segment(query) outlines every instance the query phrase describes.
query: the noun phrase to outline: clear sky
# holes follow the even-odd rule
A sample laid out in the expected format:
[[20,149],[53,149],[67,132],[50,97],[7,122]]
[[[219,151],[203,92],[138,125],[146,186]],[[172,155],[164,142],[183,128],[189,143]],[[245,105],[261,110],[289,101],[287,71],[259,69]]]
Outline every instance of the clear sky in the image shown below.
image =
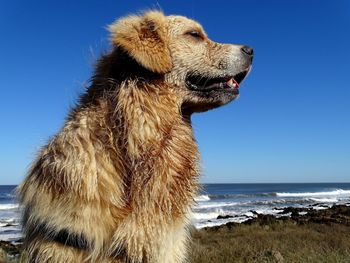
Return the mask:
[[203,175],[201,181],[214,183],[227,182],[237,183],[276,182],[350,182],[350,1],[344,0],[331,1],[309,0],[264,1],[260,0],[230,1],[225,0],[205,1],[194,0],[182,1],[91,1],[33,1],[5,0],[0,3],[0,184],[17,184],[22,180],[30,163],[38,149],[62,126],[65,117],[91,75],[93,64],[102,52],[109,49],[108,35],[105,26],[120,16],[150,8],[162,8],[166,14],[181,14],[199,21],[213,41],[251,45],[255,51],[253,71],[241,87],[241,97],[236,101],[222,108],[193,116],[193,125],[202,155]]

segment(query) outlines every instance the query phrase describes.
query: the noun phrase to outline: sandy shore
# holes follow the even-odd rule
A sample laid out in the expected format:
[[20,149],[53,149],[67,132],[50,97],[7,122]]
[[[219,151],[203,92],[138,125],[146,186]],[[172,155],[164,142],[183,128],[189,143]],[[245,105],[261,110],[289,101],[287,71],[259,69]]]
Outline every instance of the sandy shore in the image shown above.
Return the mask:
[[[316,210],[304,208],[285,208],[278,218],[271,215],[260,215],[243,223],[229,223],[224,225],[197,230],[193,228],[191,232],[192,240],[189,252],[189,262],[198,263],[265,262],[313,262],[317,263],[350,262],[350,206],[340,205],[320,210]],[[0,241],[0,263],[7,262],[19,262],[21,250],[21,245]]]

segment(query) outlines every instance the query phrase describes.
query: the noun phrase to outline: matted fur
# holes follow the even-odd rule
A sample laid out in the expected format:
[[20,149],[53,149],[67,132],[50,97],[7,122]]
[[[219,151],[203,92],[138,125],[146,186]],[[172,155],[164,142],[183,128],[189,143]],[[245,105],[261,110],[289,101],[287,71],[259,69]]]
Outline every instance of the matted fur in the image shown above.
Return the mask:
[[[208,94],[204,97],[186,89],[184,82],[187,72],[202,72],[206,74],[218,74],[229,63],[224,60],[233,50],[230,45],[223,45],[210,41],[197,23],[183,17],[173,16],[165,17],[162,13],[152,11],[140,16],[130,16],[119,20],[110,27],[114,47],[111,52],[100,59],[90,87],[70,114],[63,127],[39,153],[19,191],[24,211],[23,224],[26,237],[25,250],[28,255],[27,262],[53,263],[86,262],[114,263],[119,262],[185,262],[186,251],[188,215],[198,189],[198,150],[192,132],[189,116],[193,111],[203,111],[226,103],[236,96]],[[182,39],[176,38],[189,28],[202,31],[205,47],[187,36]]]

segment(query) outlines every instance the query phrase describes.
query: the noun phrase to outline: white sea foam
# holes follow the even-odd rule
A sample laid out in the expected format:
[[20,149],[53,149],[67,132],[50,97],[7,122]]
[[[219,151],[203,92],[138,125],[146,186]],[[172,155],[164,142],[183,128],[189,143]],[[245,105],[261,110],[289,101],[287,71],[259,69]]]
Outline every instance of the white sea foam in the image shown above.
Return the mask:
[[18,232],[12,233],[0,233],[0,240],[3,241],[16,241],[24,236],[22,234],[19,230]]
[[312,208],[315,210],[324,210],[329,208],[331,206],[316,206]]
[[0,222],[10,223],[14,223],[18,222],[18,218],[12,217],[14,218],[2,218],[1,217]]
[[19,204],[0,204],[0,210],[3,210],[16,209],[19,207]]
[[9,223],[1,222],[0,225],[0,229],[2,227],[6,227],[7,230],[10,226],[13,227],[17,227],[21,225],[18,223]]
[[[192,218],[192,222],[196,228],[210,227],[224,224],[228,222],[243,222],[251,218],[257,217],[253,210],[259,214],[270,214],[279,217],[287,217],[291,216],[291,213],[281,214],[286,206],[311,208],[317,210],[326,209],[334,204],[350,204],[350,190],[338,189],[329,191],[311,192],[280,192],[262,196],[240,197],[230,196],[229,200],[223,197],[210,196],[204,195],[200,196],[195,200],[200,200],[194,208],[194,212]],[[230,218],[217,219],[218,216],[234,216]],[[305,214],[308,212],[300,212],[300,216]],[[319,203],[319,205],[314,204]]]
[[325,203],[334,203],[338,202],[338,199],[336,198],[311,198],[309,199],[316,202]]
[[214,212],[210,212],[212,213],[193,213],[192,218],[195,220],[206,220],[215,219],[221,214],[223,213]]
[[292,213],[290,212],[288,213],[281,214],[277,214],[273,215],[277,218],[286,217],[291,217]]
[[254,217],[255,215],[251,212],[247,212],[243,214],[246,216],[249,217]]
[[200,229],[206,227],[210,227],[217,226],[231,222],[240,223],[241,223],[250,219],[249,217],[235,217],[233,218],[223,219],[212,221],[207,221],[198,223],[194,226],[198,229]]
[[350,196],[350,190],[336,189],[338,190],[323,192],[308,192],[290,193],[287,192],[283,193],[276,193],[277,196],[282,197],[301,197],[318,196],[316,197],[323,196],[342,196],[346,195]]
[[196,205],[195,208],[200,209],[207,209],[212,208],[227,207],[234,206],[239,204],[243,204],[242,203],[232,202],[224,202],[226,203],[220,202],[210,202],[212,203],[208,203],[200,204]]
[[260,208],[255,210],[256,213],[261,214],[268,214],[277,215],[278,213],[283,211],[283,209],[277,209],[270,207],[260,207]]
[[193,199],[197,202],[205,201],[209,201],[210,199],[211,198],[207,195],[200,195],[196,197]]
[[10,224],[11,225],[19,225],[19,218],[0,218],[0,227],[5,226]]
[[2,218],[0,224],[0,240],[9,241],[15,241],[22,237],[21,227],[19,223],[17,218]]
[[0,198],[14,198],[16,195],[12,193],[0,193]]

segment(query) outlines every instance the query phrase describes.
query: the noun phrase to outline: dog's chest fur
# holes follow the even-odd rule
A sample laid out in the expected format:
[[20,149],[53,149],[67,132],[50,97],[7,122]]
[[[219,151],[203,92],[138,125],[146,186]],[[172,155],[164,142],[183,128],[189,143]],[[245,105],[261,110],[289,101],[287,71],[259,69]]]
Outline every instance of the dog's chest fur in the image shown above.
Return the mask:
[[[24,226],[34,238],[56,239],[55,234],[67,229],[70,236],[76,235],[84,238],[84,244],[91,248],[90,255],[92,259],[113,255],[122,257],[126,255],[136,262],[147,258],[148,262],[160,262],[161,257],[184,257],[185,242],[187,237],[185,228],[188,214],[198,187],[198,152],[190,124],[180,114],[178,104],[178,96],[155,85],[149,85],[139,89],[133,81],[121,84],[119,92],[101,97],[98,103],[79,108],[73,113],[63,128],[40,153],[26,181],[21,187],[23,202],[29,209],[30,216],[24,220]],[[48,233],[31,231],[39,224],[46,227]],[[29,249],[34,251],[37,247],[33,242]]]

